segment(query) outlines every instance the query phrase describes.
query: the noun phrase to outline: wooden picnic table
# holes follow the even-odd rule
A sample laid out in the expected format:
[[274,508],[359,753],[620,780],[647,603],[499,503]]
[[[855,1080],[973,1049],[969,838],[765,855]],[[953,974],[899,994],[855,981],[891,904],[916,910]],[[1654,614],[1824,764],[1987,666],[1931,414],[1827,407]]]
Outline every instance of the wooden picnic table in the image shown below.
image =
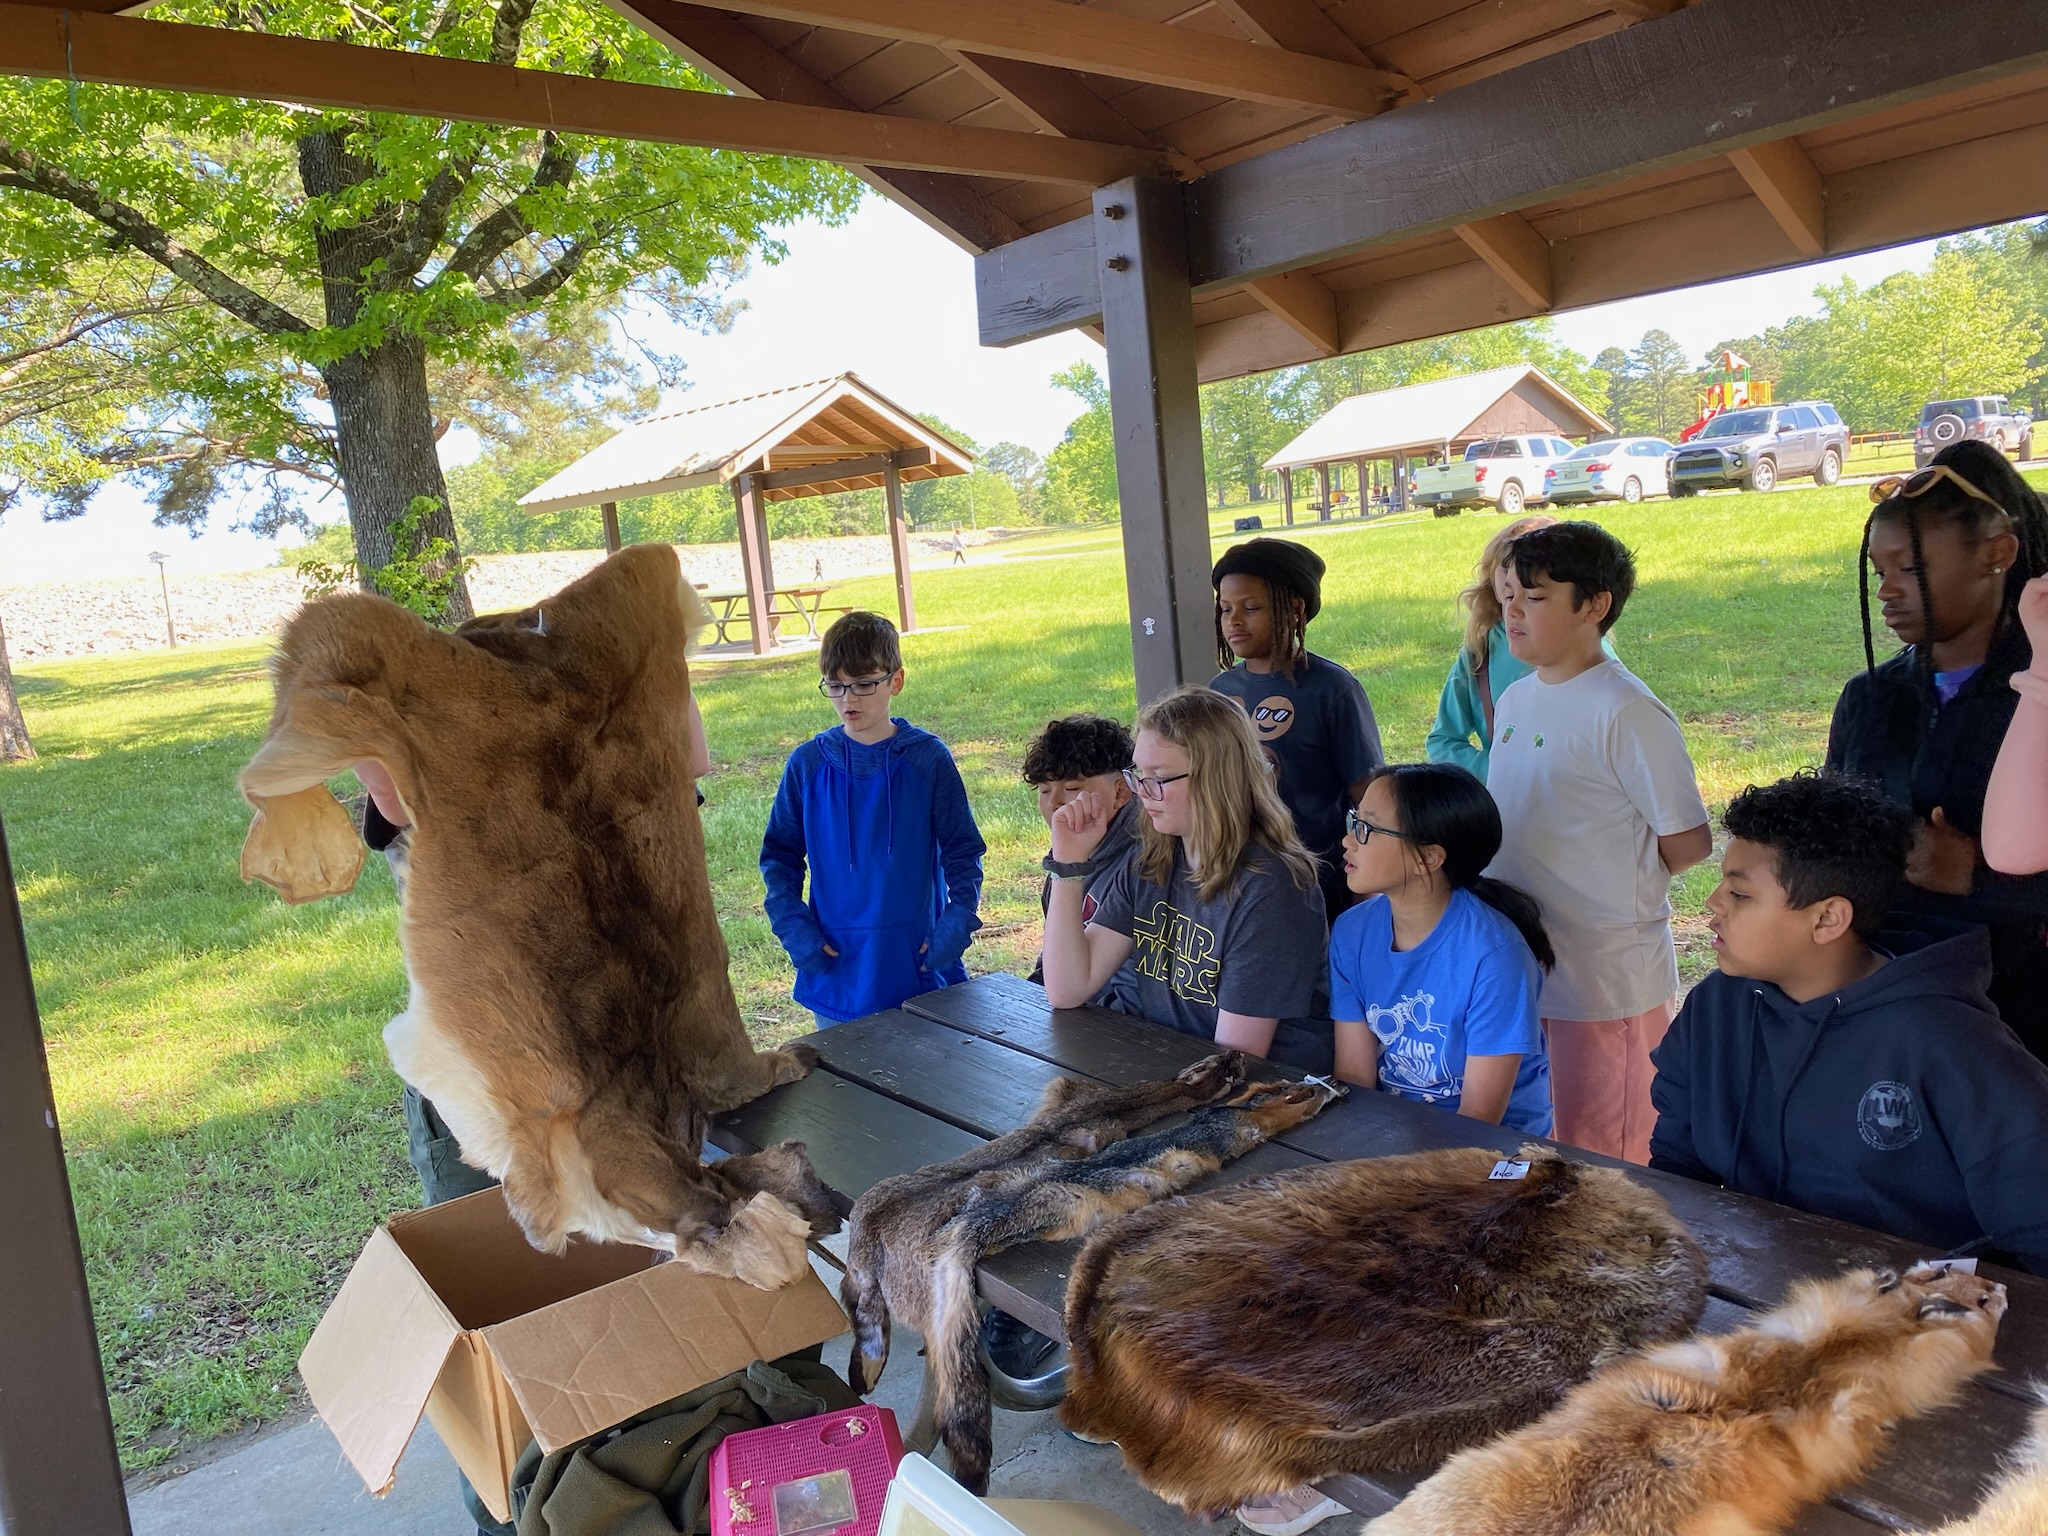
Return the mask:
[[[1041,989],[1013,976],[989,975],[911,999],[903,1006],[807,1036],[820,1053],[820,1070],[718,1119],[711,1140],[729,1153],[756,1150],[789,1137],[801,1140],[843,1211],[876,1181],[960,1154],[1025,1122],[1051,1079],[1069,1074],[1121,1085],[1170,1076],[1214,1050],[1210,1043],[1104,1009],[1052,1010]],[[1987,1265],[1984,1272],[2008,1285],[2010,1305],[1997,1341],[1998,1370],[1969,1386],[1958,1405],[1897,1427],[1884,1460],[1868,1478],[1797,1521],[1793,1536],[1873,1536],[1876,1531],[1922,1531],[1973,1510],[2004,1453],[2022,1436],[2031,1408],[2023,1383],[2048,1377],[2048,1281]],[[1725,1332],[1778,1301],[1793,1281],[1861,1266],[1902,1269],[1933,1254],[1909,1242],[1665,1174],[1628,1166],[1629,1174],[1657,1191],[1692,1232],[1710,1261],[1710,1296],[1703,1329]],[[1213,1176],[1216,1185],[1326,1161],[1477,1145],[1508,1152],[1531,1137],[1387,1095],[1354,1089],[1349,1097]],[[980,1295],[1036,1329],[1060,1338],[1066,1277],[1079,1243],[1040,1243],[997,1254],[980,1268]],[[1420,1478],[1411,1475],[1330,1478],[1323,1489],[1361,1514],[1384,1513]],[[1568,1156],[1619,1167],[1613,1160],[1565,1147]]]
[[[824,599],[833,589],[829,584],[774,588],[767,595],[769,608],[768,621],[772,632],[779,629],[780,620],[784,617],[802,619],[808,635],[815,638],[820,634],[818,622]],[[737,623],[751,623],[746,590],[713,592],[700,589],[700,595],[711,610],[716,632],[716,643],[728,643],[728,626]]]

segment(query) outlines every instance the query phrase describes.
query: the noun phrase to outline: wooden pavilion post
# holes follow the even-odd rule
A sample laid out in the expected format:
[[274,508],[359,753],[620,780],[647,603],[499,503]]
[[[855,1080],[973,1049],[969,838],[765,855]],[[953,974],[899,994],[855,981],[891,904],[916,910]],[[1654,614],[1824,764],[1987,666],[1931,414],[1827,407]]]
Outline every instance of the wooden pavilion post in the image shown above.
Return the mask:
[[911,578],[907,525],[902,500],[900,473],[896,454],[891,454],[884,472],[884,488],[899,611],[899,632],[908,633],[916,629],[916,618]]
[[1316,468],[1321,499],[1321,510],[1317,519],[1321,522],[1328,522],[1332,516],[1332,483],[1329,462],[1318,463]]
[[70,1532],[128,1536],[129,1518],[15,887],[0,829],[0,1169],[0,1232],[0,1359],[4,1359],[8,1386],[0,1394],[0,1530],[23,1533]]
[[1280,471],[1283,501],[1284,523],[1291,528],[1294,522],[1293,499],[1293,469],[1291,465]]
[[1372,502],[1370,492],[1370,462],[1365,458],[1360,456],[1355,462],[1358,508],[1361,517],[1370,517],[1372,510]]
[[1096,189],[1093,225],[1100,267],[1111,404],[1137,691],[1141,703],[1214,672],[1210,546],[1184,208],[1180,184],[1163,177],[1138,177]]
[[743,567],[743,583],[746,589],[751,643],[754,655],[763,655],[777,642],[769,612],[770,594],[773,590],[773,577],[770,563],[762,494],[753,476],[743,475],[732,481]]
[[1405,511],[1408,507],[1408,460],[1406,454],[1396,453],[1393,458],[1393,480],[1390,497],[1390,511]]
[[618,514],[618,504],[613,501],[607,501],[601,504],[601,509],[605,546],[608,554],[617,554],[622,546]]

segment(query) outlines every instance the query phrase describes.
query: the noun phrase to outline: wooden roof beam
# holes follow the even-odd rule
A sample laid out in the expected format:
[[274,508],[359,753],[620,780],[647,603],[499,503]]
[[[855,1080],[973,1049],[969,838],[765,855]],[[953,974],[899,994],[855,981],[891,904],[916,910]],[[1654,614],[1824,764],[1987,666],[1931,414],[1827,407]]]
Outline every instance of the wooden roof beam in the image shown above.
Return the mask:
[[1802,256],[1816,259],[1826,254],[1825,198],[1821,174],[1796,139],[1786,138],[1732,151],[1728,157]]
[[1326,357],[1337,355],[1341,347],[1336,297],[1326,285],[1307,272],[1294,272],[1255,280],[1245,288],[1266,309],[1288,325]]
[[616,138],[931,171],[1096,185],[1130,175],[1163,172],[1164,157],[1130,147],[604,80],[349,44],[0,3],[0,73],[399,114]]
[[1313,110],[1352,119],[1369,117],[1386,109],[1411,82],[1386,71],[1278,49],[1056,0],[724,0],[723,9],[926,45],[943,50],[1005,58],[1221,96]]
[[1505,213],[1492,218],[1455,226],[1455,233],[1528,304],[1541,311],[1552,307],[1552,276],[1549,245],[1519,213]]

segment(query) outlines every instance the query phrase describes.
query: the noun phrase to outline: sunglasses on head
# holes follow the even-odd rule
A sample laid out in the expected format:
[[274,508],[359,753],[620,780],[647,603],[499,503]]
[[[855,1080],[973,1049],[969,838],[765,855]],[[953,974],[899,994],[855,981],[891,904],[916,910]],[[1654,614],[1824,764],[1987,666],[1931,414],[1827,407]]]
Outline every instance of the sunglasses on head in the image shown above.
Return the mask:
[[1935,464],[1911,474],[1887,477],[1872,483],[1869,493],[1871,503],[1876,504],[1898,497],[1913,499],[1924,495],[1945,481],[1953,483],[1967,495],[2009,516],[2002,504],[1946,465]]

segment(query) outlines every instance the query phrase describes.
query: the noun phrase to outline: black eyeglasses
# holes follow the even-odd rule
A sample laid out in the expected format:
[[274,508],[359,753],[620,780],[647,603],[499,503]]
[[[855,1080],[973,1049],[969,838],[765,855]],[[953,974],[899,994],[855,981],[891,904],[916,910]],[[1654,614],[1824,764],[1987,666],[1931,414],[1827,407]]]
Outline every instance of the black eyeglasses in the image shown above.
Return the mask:
[[1124,768],[1121,772],[1126,785],[1143,798],[1157,802],[1164,799],[1167,785],[1192,777],[1188,773],[1166,776],[1143,777],[1138,774],[1134,768]]
[[863,698],[871,696],[893,677],[892,673],[875,677],[850,681],[842,681],[835,679],[821,679],[818,684],[819,691],[827,697],[836,700],[850,695]]
[[1372,835],[1379,835],[1405,841],[1411,840],[1403,833],[1394,829],[1378,826],[1366,821],[1355,808],[1346,810],[1345,832],[1362,847],[1369,846]]

